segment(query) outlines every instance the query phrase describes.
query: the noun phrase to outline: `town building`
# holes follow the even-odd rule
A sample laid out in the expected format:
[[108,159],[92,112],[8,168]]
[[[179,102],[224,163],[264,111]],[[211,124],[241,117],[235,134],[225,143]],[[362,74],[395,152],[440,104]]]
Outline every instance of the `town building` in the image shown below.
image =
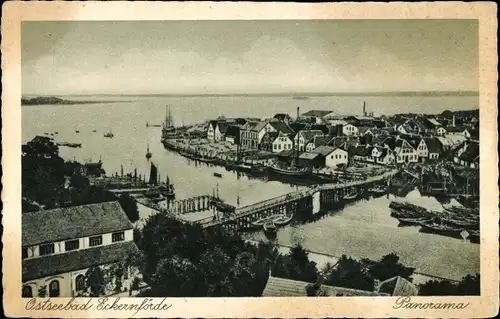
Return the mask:
[[257,133],[254,129],[254,128],[257,124],[257,122],[251,122],[249,121],[240,128],[240,136],[241,146],[247,148],[257,149],[259,145],[258,142],[258,137]]
[[327,135],[316,135],[318,136],[314,136],[312,140],[306,144],[306,148],[305,151],[307,152],[311,152],[318,147],[321,146],[327,145],[327,144],[331,139],[331,137]]
[[322,157],[318,153],[304,152],[298,156],[298,158],[297,163],[299,167],[312,168],[319,168],[323,167]]
[[[70,297],[79,295],[86,290],[86,271],[92,267],[100,267],[104,269],[109,269],[126,260],[129,256],[138,250],[133,240],[133,226],[117,201],[101,203],[32,212],[23,212],[22,217],[22,293],[24,297],[33,297],[40,296],[40,292],[45,290],[46,297]],[[129,290],[135,271],[128,266],[122,265],[120,280],[123,287]],[[106,287],[106,293],[115,293],[117,287],[112,285],[117,281],[113,280],[110,287]]]
[[[268,132],[266,133],[265,133],[262,139],[260,144],[259,149],[263,151],[273,152],[273,142],[276,138],[278,136],[278,132]],[[277,153],[279,152],[278,150]]]
[[320,146],[311,152],[320,154],[322,159],[321,163],[323,167],[335,168],[339,165],[343,164],[348,165],[348,152],[340,148],[336,148],[327,146]]
[[[334,286],[324,285],[318,286],[318,295],[333,297],[380,296],[418,296],[418,288],[412,283],[401,277],[397,276],[389,279],[379,284],[375,291],[371,291]],[[270,275],[262,294],[263,297],[306,297],[311,295],[310,288],[313,284],[307,282],[276,277]]]
[[227,129],[224,138],[224,140],[229,142],[233,144],[239,144],[240,142],[240,127],[236,125],[229,125]]
[[293,148],[293,142],[289,135],[284,133],[280,131],[281,132],[276,132],[275,131],[276,135],[271,143],[272,147],[272,152],[274,153],[278,153],[282,151],[283,150],[292,150]]
[[426,138],[425,140],[425,144],[427,148],[428,152],[428,159],[430,160],[434,160],[439,159],[441,155],[443,152],[441,146],[441,144],[437,138],[433,137],[434,138]]
[[323,136],[323,132],[320,130],[301,130],[295,135],[294,140],[294,148],[297,150],[301,151],[305,151],[306,149],[306,145],[316,136]]
[[214,121],[210,121],[208,126],[207,133],[207,139],[211,142],[217,142],[223,140],[227,129],[229,125],[232,122],[228,122],[225,120],[212,120]]
[[343,135],[348,136],[354,136],[358,135],[359,132],[357,127],[351,124],[345,124],[347,125],[343,125],[342,130]]
[[453,160],[456,163],[462,166],[472,168],[479,168],[479,143],[475,141],[465,141],[455,152]]
[[397,164],[410,163],[414,163],[418,162],[418,154],[415,148],[411,145],[404,139],[403,139],[398,136],[394,137],[388,137],[381,143],[384,147],[387,146],[394,154]]

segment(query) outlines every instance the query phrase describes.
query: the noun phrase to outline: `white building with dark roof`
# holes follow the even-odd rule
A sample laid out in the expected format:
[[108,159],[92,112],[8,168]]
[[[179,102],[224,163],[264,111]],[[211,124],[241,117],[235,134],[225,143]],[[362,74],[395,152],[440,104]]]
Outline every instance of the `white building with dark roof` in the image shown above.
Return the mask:
[[[23,286],[22,293],[24,297],[34,297],[39,295],[39,291],[45,288],[47,297],[67,297],[76,296],[86,291],[85,276],[88,269],[94,267],[108,268],[115,264],[125,261],[129,256],[138,250],[133,240],[133,226],[118,202],[106,202],[102,203],[32,212],[22,213],[22,280]],[[121,279],[122,287],[130,287],[132,279],[132,270],[126,265]],[[114,291],[114,287],[107,287],[109,291]]]

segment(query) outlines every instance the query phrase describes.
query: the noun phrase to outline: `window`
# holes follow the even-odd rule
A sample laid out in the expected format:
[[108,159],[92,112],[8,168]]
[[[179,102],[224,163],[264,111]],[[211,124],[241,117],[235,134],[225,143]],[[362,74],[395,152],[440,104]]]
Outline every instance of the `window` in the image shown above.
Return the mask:
[[65,244],[65,251],[69,251],[78,249],[79,247],[79,241],[77,238],[76,240],[66,241]]
[[89,246],[97,246],[102,245],[102,236],[93,236],[95,237],[90,237],[89,240]]
[[60,289],[59,282],[58,280],[53,280],[49,285],[49,297],[59,297],[60,293]]
[[118,233],[113,233],[112,236],[112,242],[123,241],[124,241],[124,232],[116,232]]
[[23,286],[22,289],[22,297],[25,298],[33,297],[33,294],[31,286]]
[[80,291],[85,290],[85,276],[83,275],[78,275],[75,280],[75,289],[76,291]]
[[42,257],[42,255],[46,255],[53,254],[55,251],[54,244],[47,244],[43,245],[40,245],[39,248],[39,253]]
[[28,249],[27,247],[23,247],[22,250],[22,259],[28,258]]

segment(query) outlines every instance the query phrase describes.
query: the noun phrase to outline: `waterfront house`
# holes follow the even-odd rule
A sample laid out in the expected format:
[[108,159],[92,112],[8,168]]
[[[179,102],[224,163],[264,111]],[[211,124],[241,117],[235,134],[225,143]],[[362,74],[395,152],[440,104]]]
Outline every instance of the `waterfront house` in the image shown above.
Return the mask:
[[373,148],[368,145],[360,145],[356,146],[351,146],[348,150],[349,155],[353,160],[363,162],[373,162],[372,153]]
[[211,122],[210,120],[208,125],[207,132],[207,138],[210,142],[214,142],[215,140],[215,132],[217,124],[217,122],[216,120],[212,120]]
[[224,119],[225,120],[216,120],[210,121],[207,130],[207,137],[209,141],[213,142],[217,142],[223,140],[227,129],[229,125],[232,122],[228,122]]
[[327,135],[316,135],[318,136],[314,136],[314,137],[311,141],[306,144],[306,147],[305,151],[307,152],[311,152],[318,147],[321,146],[327,145],[327,144],[331,139],[331,137]]
[[316,153],[304,152],[305,153],[301,153],[298,157],[297,165],[300,167],[311,168],[318,168],[323,167],[322,159],[320,155],[321,154]]
[[258,139],[257,134],[253,129],[257,124],[257,122],[250,122],[250,121],[241,126],[240,131],[240,136],[241,146],[248,148],[257,149],[258,147]]
[[387,137],[380,145],[387,146],[394,154],[396,161],[396,163],[400,164],[405,163],[414,163],[418,162],[418,154],[414,147],[407,142],[407,141],[403,139],[398,136]]
[[[372,151],[372,157],[374,158],[374,162],[378,164],[385,165],[390,165],[394,164],[395,160],[395,157],[392,151],[387,147],[374,147]],[[374,153],[374,150],[378,151]]]
[[[266,132],[263,137],[258,148],[263,151],[273,152],[273,142],[276,138],[278,136],[278,132]],[[283,150],[283,149],[278,150],[280,151],[276,151],[276,153],[277,153]]]
[[240,142],[240,127],[236,125],[229,125],[224,136],[224,140],[229,142],[233,144],[239,144]]
[[[35,297],[39,295],[39,291],[46,290],[46,297],[69,297],[76,296],[86,289],[85,276],[88,269],[92,267],[101,267],[104,272],[126,260],[129,255],[137,251],[133,238],[133,226],[117,201],[32,212],[23,212],[22,217],[22,291],[23,297]],[[135,271],[127,266],[121,269],[122,274],[120,279],[123,287],[130,289],[131,282]],[[111,280],[111,286],[105,288],[107,294],[115,292],[114,284],[117,280]]]
[[348,152],[340,148],[336,148],[327,146],[320,146],[313,150],[312,153],[320,154],[321,158],[321,163],[323,167],[336,168],[339,164],[348,164]]
[[479,168],[479,143],[475,141],[469,140],[471,141],[466,141],[456,149],[453,160],[456,163],[462,166],[472,168]]
[[288,134],[287,134],[280,131],[278,132],[273,132],[277,134],[276,135],[272,141],[271,143],[272,147],[272,151],[273,153],[277,153],[283,150],[292,150],[293,148],[293,141]]
[[320,136],[324,135],[322,131],[318,130],[300,130],[294,137],[294,148],[297,150],[301,151],[305,151],[307,143],[308,143],[316,136]]

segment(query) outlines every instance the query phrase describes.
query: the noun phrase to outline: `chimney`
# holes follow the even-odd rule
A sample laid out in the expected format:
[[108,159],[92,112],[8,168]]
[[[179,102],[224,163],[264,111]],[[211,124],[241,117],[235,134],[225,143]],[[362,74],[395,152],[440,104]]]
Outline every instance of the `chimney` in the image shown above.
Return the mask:
[[455,114],[453,114],[452,121],[452,127],[455,127]]
[[366,116],[366,101],[364,101],[363,104],[363,116]]
[[295,112],[297,112],[296,116],[296,120],[300,119],[299,118],[299,107],[297,107],[297,111]]

